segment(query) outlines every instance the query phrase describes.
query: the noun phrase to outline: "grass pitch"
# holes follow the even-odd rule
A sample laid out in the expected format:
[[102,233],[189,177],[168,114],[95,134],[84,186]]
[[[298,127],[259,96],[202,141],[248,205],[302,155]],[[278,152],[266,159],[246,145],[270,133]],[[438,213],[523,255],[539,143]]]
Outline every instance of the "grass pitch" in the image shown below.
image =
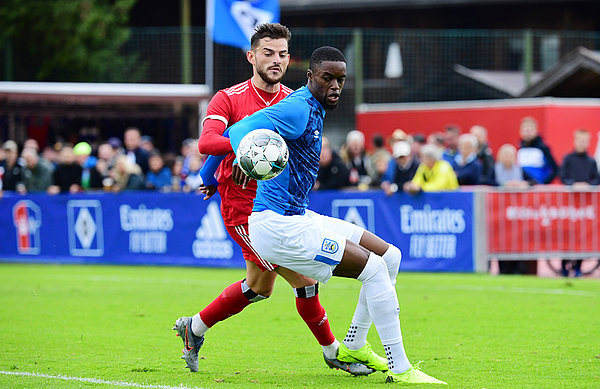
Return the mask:
[[[110,387],[118,385],[162,385],[166,387],[225,388],[255,388],[270,387],[293,388],[387,388],[382,373],[375,373],[367,377],[353,377],[325,366],[320,347],[296,312],[293,293],[284,281],[278,281],[273,296],[266,301],[251,305],[244,312],[217,325],[209,331],[201,352],[200,373],[189,373],[180,359],[182,344],[171,329],[176,317],[193,314],[210,302],[225,286],[244,277],[243,270],[138,267],[31,265],[0,264],[0,388]],[[452,388],[600,388],[600,282],[596,280],[573,280],[479,275],[400,273],[397,285],[405,347],[412,362],[422,361],[423,371],[448,382]],[[357,281],[335,278],[321,288],[320,298],[328,313],[334,334],[341,341],[352,317],[360,285]],[[32,373],[75,378],[93,378],[113,383],[65,380],[42,376],[8,375]],[[377,352],[384,354],[373,327],[368,337]]]

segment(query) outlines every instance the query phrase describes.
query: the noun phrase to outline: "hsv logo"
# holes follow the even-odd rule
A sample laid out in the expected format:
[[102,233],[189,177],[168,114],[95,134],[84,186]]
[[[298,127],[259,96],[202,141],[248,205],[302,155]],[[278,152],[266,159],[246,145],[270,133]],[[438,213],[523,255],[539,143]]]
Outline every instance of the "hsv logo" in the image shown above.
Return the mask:
[[36,204],[29,200],[22,200],[13,205],[13,223],[16,229],[17,241],[17,249],[20,254],[32,255],[36,255],[40,253],[41,246],[40,237],[40,228],[42,224],[41,211],[39,207]]
[[104,255],[102,212],[100,200],[71,200],[67,202],[69,249],[71,256],[100,256]]
[[339,249],[339,245],[335,241],[328,239],[324,239],[323,243],[322,244],[322,251],[332,254],[336,253]]

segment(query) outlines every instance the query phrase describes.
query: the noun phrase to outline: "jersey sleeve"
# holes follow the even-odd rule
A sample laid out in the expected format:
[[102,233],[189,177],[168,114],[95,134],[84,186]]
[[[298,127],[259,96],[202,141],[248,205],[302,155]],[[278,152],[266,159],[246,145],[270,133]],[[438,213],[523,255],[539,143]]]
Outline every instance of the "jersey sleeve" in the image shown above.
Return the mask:
[[223,91],[218,91],[211,100],[208,106],[206,115],[202,122],[202,131],[198,143],[198,148],[201,154],[216,155],[225,155],[232,151],[230,143],[228,138],[221,136],[231,120],[231,112],[232,110],[231,101]]
[[292,139],[297,139],[305,131],[309,116],[309,106],[302,98],[286,98],[275,105],[265,108],[261,111],[268,119],[276,130],[283,138]]

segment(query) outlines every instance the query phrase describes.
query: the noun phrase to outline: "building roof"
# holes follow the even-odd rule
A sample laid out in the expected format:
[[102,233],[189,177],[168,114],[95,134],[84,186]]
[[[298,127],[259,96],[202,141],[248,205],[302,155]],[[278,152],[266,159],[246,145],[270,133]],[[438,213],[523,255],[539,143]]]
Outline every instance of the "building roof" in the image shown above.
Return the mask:
[[368,9],[404,8],[460,6],[467,5],[492,5],[513,4],[558,3],[581,2],[581,0],[367,0],[329,0],[325,1],[321,0],[280,0],[280,7],[283,12],[311,12],[317,10],[326,10],[355,9],[353,10]]
[[57,101],[75,103],[150,103],[183,102],[196,103],[211,96],[209,87],[205,85],[173,84],[147,84],[125,83],[73,83],[51,82],[5,82],[0,82],[0,101],[17,102],[40,101]]
[[554,67],[543,73],[542,77],[523,91],[519,97],[533,97],[542,96],[565,97],[600,97],[600,52],[592,51],[583,47],[579,47],[571,52],[559,61]]
[[[463,76],[507,94],[508,95],[514,97],[519,96],[526,89],[527,85],[525,75],[523,71],[497,71],[487,70],[471,69],[459,64],[454,65],[454,70]],[[533,83],[537,82],[542,76],[542,72],[532,72],[530,82]]]

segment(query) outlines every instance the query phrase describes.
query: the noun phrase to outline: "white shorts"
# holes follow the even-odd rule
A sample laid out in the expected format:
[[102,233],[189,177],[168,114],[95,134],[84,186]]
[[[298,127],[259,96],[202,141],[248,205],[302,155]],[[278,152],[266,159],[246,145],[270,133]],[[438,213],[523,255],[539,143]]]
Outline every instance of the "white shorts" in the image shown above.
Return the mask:
[[308,209],[304,215],[283,216],[269,210],[259,212],[253,212],[249,218],[249,234],[252,246],[262,258],[270,262],[292,270],[321,282],[325,283],[331,278],[333,269],[340,263],[346,246],[346,239],[358,244],[364,232],[363,228],[342,220],[318,214]]

